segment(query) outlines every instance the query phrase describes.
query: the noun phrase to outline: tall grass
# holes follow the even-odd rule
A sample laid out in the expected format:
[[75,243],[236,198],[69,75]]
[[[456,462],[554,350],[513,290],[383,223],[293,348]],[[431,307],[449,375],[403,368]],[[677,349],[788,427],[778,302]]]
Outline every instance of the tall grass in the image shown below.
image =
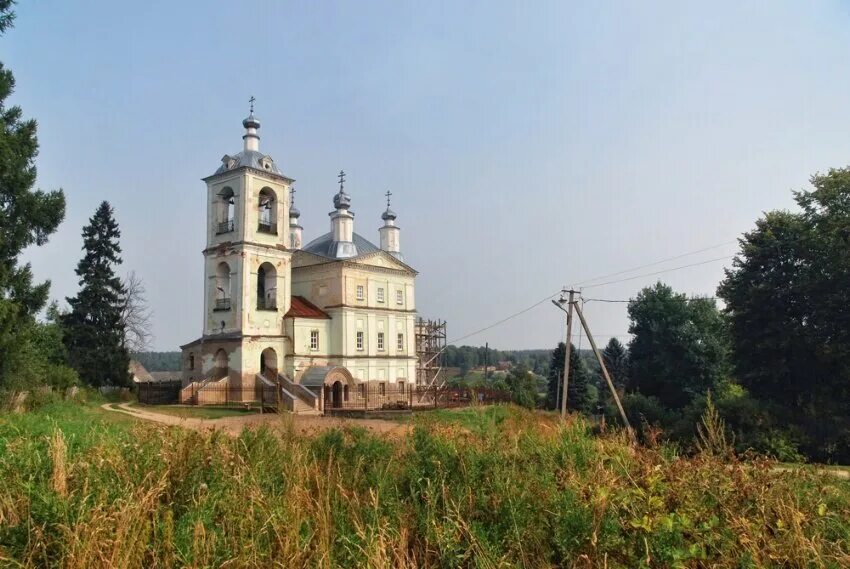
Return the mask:
[[850,485],[813,470],[779,471],[764,460],[740,461],[712,451],[685,459],[666,447],[633,449],[622,434],[592,435],[589,426],[577,418],[565,424],[548,415],[504,407],[427,415],[417,420],[409,437],[384,439],[357,429],[334,430],[313,438],[298,438],[291,426],[245,431],[239,438],[121,421],[91,407],[55,403],[29,415],[0,417],[0,565],[55,567],[553,567],[850,567]]

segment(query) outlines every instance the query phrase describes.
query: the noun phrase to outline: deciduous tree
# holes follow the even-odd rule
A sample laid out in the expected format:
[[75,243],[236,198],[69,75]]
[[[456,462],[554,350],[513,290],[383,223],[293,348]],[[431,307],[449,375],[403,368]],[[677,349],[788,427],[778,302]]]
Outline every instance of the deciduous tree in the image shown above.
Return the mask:
[[850,460],[850,354],[850,167],[811,177],[812,190],[796,192],[795,197],[801,212],[772,211],[757,221],[754,229],[739,240],[741,248],[718,291],[725,301],[734,348],[733,358],[736,378],[753,396],[782,410],[784,423],[802,430],[808,439],[802,447],[809,456],[817,459]]
[[682,409],[698,395],[704,394],[728,377],[728,338],[724,321],[713,300],[703,298],[689,299],[684,295],[676,293],[670,287],[660,283],[644,288],[628,306],[630,321],[629,332],[634,335],[629,345],[630,367],[628,389],[649,396],[654,396],[668,409]]

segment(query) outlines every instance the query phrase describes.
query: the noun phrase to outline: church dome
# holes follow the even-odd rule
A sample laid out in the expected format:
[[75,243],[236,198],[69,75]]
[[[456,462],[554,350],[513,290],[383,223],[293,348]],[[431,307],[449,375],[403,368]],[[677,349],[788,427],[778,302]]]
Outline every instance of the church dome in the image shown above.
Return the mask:
[[333,201],[335,209],[344,209],[346,210],[350,208],[351,201],[351,197],[347,194],[341,188],[339,192],[334,197]]
[[290,218],[296,218],[294,219],[300,218],[300,211],[295,205],[291,205],[290,210],[290,215],[289,213]]
[[254,116],[252,111],[249,116],[243,120],[243,127],[247,129],[249,128],[260,129],[260,123],[259,119]]
[[389,220],[395,220],[397,217],[396,213],[388,207],[387,207],[386,211],[382,214],[381,218],[386,221]]

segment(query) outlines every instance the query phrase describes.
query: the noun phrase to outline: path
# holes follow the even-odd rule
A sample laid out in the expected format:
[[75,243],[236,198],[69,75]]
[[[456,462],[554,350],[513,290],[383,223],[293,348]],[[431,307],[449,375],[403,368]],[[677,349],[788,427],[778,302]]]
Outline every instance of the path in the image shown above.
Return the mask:
[[270,413],[228,417],[213,419],[189,418],[160,413],[139,407],[131,407],[129,403],[120,403],[116,408],[111,404],[105,404],[101,407],[108,411],[127,414],[136,418],[166,425],[177,426],[202,431],[218,429],[236,437],[244,428],[263,425],[275,428],[285,428],[290,420],[294,429],[298,434],[305,435],[315,434],[329,429],[350,426],[363,427],[374,433],[400,437],[410,431],[410,425],[381,419],[350,419],[335,417],[313,416]]

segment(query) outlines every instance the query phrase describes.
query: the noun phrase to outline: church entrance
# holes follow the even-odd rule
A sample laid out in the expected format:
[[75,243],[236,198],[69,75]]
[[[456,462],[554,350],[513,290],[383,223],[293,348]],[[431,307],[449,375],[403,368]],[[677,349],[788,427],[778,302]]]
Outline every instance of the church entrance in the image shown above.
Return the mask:
[[332,408],[338,408],[342,407],[343,395],[343,387],[341,381],[335,381],[332,386]]
[[277,354],[273,348],[267,348],[260,354],[260,374],[265,378],[271,381],[276,381],[278,373],[277,362]]

